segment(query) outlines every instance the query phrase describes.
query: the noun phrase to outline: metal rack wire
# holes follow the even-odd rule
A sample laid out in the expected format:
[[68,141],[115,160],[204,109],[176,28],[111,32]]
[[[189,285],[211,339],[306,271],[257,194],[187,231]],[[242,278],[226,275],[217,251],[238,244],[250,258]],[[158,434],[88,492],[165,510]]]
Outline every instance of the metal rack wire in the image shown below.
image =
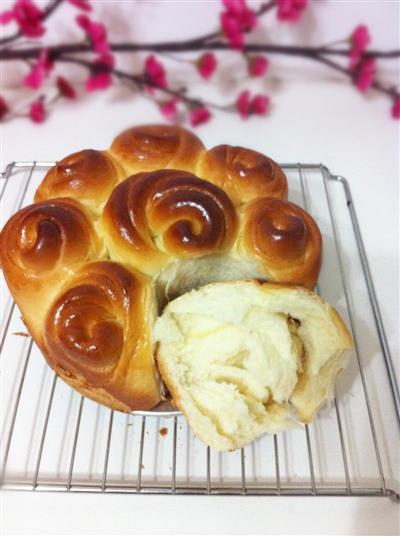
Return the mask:
[[[332,406],[314,423],[292,433],[264,437],[251,447],[223,456],[201,445],[191,434],[183,417],[167,407],[128,416],[100,407],[69,389],[44,364],[39,356],[31,357],[38,351],[31,338],[17,340],[11,331],[21,326],[17,308],[12,300],[4,301],[1,343],[3,373],[12,368],[9,395],[5,394],[2,443],[2,487],[9,490],[136,493],[331,496],[380,496],[400,500],[395,480],[387,485],[387,473],[391,479],[391,456],[395,455],[395,445],[388,445],[387,428],[400,423],[400,398],[395,373],[349,186],[343,177],[331,174],[326,167],[316,164],[281,164],[288,176],[293,200],[311,212],[323,230],[329,264],[323,268],[318,291],[336,306],[345,317],[354,337],[355,353],[352,388],[338,384]],[[14,212],[29,202],[37,180],[54,162],[13,162],[2,174],[0,200],[12,200],[4,212]],[[359,299],[369,307],[376,351],[365,367],[366,351],[361,337],[355,302]],[[350,250],[355,252],[363,277],[365,288],[354,291],[350,285],[346,256]],[[376,387],[370,378],[379,373],[380,387],[384,381],[390,396],[383,401],[375,395]],[[92,456],[88,465],[78,461],[88,453],[87,441],[91,442]],[[55,469],[45,463],[55,454],[62,460]],[[324,208],[316,215],[316,196],[324,199]],[[40,390],[27,384],[41,374]],[[32,422],[27,415],[29,403],[37,409]],[[299,448],[301,455],[301,470],[293,461]],[[32,426],[31,438],[16,430],[23,429]],[[343,244],[343,235],[348,238],[349,230],[354,244]],[[146,474],[144,463],[154,466],[152,475]],[[66,422],[57,424],[57,417],[65,411]],[[90,439],[90,425],[96,420],[96,428]],[[104,447],[100,456],[95,449],[100,442]],[[38,394],[36,404],[29,398],[32,393]],[[160,436],[162,430],[167,430],[169,437]],[[93,458],[97,458],[97,468],[93,470]],[[103,431],[99,441],[98,422]],[[322,440],[322,436],[330,438],[328,444]],[[331,474],[330,465],[334,466],[336,474]],[[122,442],[114,440],[115,436],[122,437]],[[56,436],[62,434],[57,447]],[[131,455],[132,463],[124,464]],[[362,457],[369,448],[368,458]],[[346,233],[340,233],[344,224]]]

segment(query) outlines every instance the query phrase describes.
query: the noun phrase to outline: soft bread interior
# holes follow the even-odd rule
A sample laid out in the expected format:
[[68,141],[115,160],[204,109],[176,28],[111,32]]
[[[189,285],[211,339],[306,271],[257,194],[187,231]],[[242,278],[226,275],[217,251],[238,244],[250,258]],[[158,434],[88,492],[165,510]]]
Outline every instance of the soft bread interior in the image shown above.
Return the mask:
[[176,404],[186,416],[196,434],[208,445],[219,450],[228,450],[242,447],[265,432],[276,432],[295,425],[296,417],[308,423],[331,394],[337,373],[345,364],[347,357],[346,350],[352,347],[351,337],[334,309],[312,292],[305,289],[250,281],[214,283],[188,293],[169,303],[156,323],[154,337],[158,345],[157,358],[161,374]]

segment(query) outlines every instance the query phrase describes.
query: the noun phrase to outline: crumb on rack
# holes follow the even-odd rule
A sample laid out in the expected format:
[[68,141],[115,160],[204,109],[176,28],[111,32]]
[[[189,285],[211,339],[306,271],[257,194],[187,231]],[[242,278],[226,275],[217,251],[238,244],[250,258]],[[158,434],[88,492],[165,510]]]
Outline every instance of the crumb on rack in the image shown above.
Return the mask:
[[29,337],[30,336],[29,333],[23,332],[13,332],[13,335],[21,336],[25,337]]
[[168,433],[168,428],[164,427],[160,429],[159,432],[161,436],[166,436]]

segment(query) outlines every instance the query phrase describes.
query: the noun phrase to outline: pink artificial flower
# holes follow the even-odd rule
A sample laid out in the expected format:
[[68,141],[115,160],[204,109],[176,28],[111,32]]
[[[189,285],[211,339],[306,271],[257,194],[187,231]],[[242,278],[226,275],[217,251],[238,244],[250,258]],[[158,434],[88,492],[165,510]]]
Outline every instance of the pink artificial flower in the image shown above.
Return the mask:
[[359,63],[370,42],[370,35],[367,26],[363,25],[358,25],[355,29],[351,35],[350,40],[351,44],[350,57],[350,67],[353,68]]
[[202,106],[203,107],[194,108],[190,113],[189,117],[191,126],[193,126],[194,127],[207,122],[211,119],[212,116],[210,112],[206,107]]
[[245,7],[245,1],[243,0],[222,0],[222,2],[226,10],[235,14],[236,15],[240,14],[240,13]]
[[75,19],[78,26],[84,30],[85,32],[89,33],[89,30],[91,26],[92,22],[91,20],[87,15],[81,14],[82,15],[77,15]]
[[5,115],[9,112],[9,108],[7,103],[5,100],[1,95],[0,98],[0,121],[2,120]]
[[251,98],[249,90],[245,90],[241,92],[236,101],[236,107],[238,111],[242,118],[246,118],[252,114],[261,115],[265,115],[268,111],[270,100],[268,96],[259,94]]
[[269,64],[268,59],[262,56],[254,56],[249,59],[248,64],[248,71],[250,75],[254,77],[263,76],[266,72]]
[[309,0],[276,0],[277,8],[277,17],[279,21],[285,22],[289,22],[293,23],[298,22],[307,6]]
[[359,66],[358,71],[355,78],[355,84],[360,92],[366,92],[371,86],[374,80],[376,69],[376,64],[374,58],[367,58],[363,60]]
[[85,31],[89,38],[93,46],[93,49],[100,54],[106,54],[110,52],[110,47],[107,36],[107,32],[105,27],[102,23],[94,22],[86,15],[77,15],[76,20],[77,24]]
[[232,48],[239,49],[243,48],[244,44],[244,36],[242,31],[241,26],[237,19],[229,13],[225,12],[220,15],[221,26],[224,33]]
[[53,63],[49,59],[48,51],[45,49],[43,49],[40,54],[36,63],[28,74],[23,80],[23,85],[30,88],[35,89],[39,89],[42,85],[45,79],[49,74],[53,67]]
[[60,95],[68,99],[72,100],[76,99],[76,92],[72,85],[64,78],[62,76],[58,76],[56,82],[58,90]]
[[114,55],[110,54],[103,55],[94,62],[91,74],[86,82],[86,90],[89,92],[105,89],[111,85],[112,81],[112,76],[109,70],[113,68],[115,63]]
[[163,89],[167,88],[167,83],[165,70],[162,64],[158,61],[154,55],[147,56],[145,63],[145,73],[149,81],[150,81],[156,86]]
[[233,49],[234,48],[241,49],[244,45],[244,33],[253,29],[257,23],[257,19],[254,10],[249,9],[246,5],[245,0],[223,0],[225,11],[220,15],[220,19],[222,30]]
[[68,0],[69,3],[80,9],[84,11],[88,11],[88,12],[92,10],[92,8],[89,2],[89,0]]
[[214,72],[217,66],[217,60],[214,53],[206,53],[201,56],[197,62],[197,68],[201,76],[206,80],[210,78]]
[[46,117],[46,113],[43,101],[43,98],[40,98],[35,101],[31,103],[29,114],[30,117],[32,121],[36,123],[43,123]]
[[355,29],[351,35],[351,40],[352,46],[358,49],[362,52],[364,52],[370,42],[370,36],[369,31],[367,26],[363,25],[358,25]]
[[254,10],[248,8],[245,0],[222,0],[225,7],[227,13],[228,13],[237,19],[241,26],[244,31],[250,31],[255,27],[257,23],[257,19]]
[[392,112],[392,117],[395,119],[400,119],[400,96],[398,96],[394,101],[391,112]]
[[179,97],[175,97],[165,102],[164,102],[159,105],[161,113],[163,114],[165,118],[169,120],[173,120],[176,116],[177,112],[177,105],[179,101]]
[[259,95],[254,96],[250,104],[251,112],[258,115],[265,115],[268,111],[270,100],[268,96],[259,94]]
[[86,82],[86,92],[92,92],[98,90],[102,90],[107,88],[112,84],[112,79],[110,73],[103,71],[99,72],[94,72],[91,74]]
[[108,68],[111,69],[115,66],[115,58],[113,54],[111,53],[104,53],[106,54],[101,54],[99,58],[94,62],[95,65]]
[[0,24],[7,24],[14,20],[18,25],[20,30],[25,36],[34,38],[42,36],[45,32],[45,28],[42,24],[43,11],[39,8],[30,0],[16,0],[12,9],[8,11],[3,12],[0,17]]
[[5,25],[14,20],[14,14],[12,10],[7,10],[9,11],[5,11],[0,14],[0,24]]
[[241,92],[236,101],[236,107],[238,111],[242,118],[246,118],[249,116],[250,112],[250,92],[249,90],[245,90]]

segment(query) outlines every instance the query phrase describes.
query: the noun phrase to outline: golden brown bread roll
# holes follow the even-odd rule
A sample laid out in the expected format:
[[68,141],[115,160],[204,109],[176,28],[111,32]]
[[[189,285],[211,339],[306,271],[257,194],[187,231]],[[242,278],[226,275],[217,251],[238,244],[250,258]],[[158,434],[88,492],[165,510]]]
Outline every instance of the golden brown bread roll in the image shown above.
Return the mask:
[[150,125],[129,129],[116,138],[108,151],[84,150],[67,157],[49,171],[36,193],[35,204],[21,210],[7,223],[0,236],[1,261],[8,284],[31,333],[56,372],[80,392],[113,408],[122,410],[151,409],[163,396],[153,360],[150,337],[155,316],[168,299],[214,281],[256,278],[314,286],[318,276],[321,256],[321,238],[316,224],[306,212],[287,201],[287,183],[283,172],[271,159],[248,149],[222,146],[206,151],[202,143],[194,134],[177,126]]
[[199,138],[192,133],[178,126],[158,125],[145,125],[128,129],[115,138],[111,146],[110,151],[115,158],[120,161],[127,171],[128,175],[141,172],[163,169],[177,169],[194,172],[200,155],[205,149]]
[[2,268],[9,287],[24,316],[24,320],[33,335],[37,338],[42,335],[44,317],[54,296],[73,270],[83,263],[97,259],[104,251],[101,239],[95,231],[89,212],[76,200],[64,198],[33,204],[24,208],[11,217],[0,234],[0,252]]
[[241,245],[250,257],[256,257],[261,262],[269,279],[278,282],[299,283],[313,290],[319,274],[321,262],[322,239],[318,226],[311,216],[300,207],[290,202],[272,198],[264,198],[249,204],[244,211],[242,231],[240,237]]
[[37,190],[35,196],[35,202],[65,196],[76,199],[95,211],[100,211],[116,184],[126,176],[122,166],[105,151],[83,150],[66,157],[54,166],[47,174]]
[[174,258],[195,258],[227,250],[232,244],[236,236],[237,218],[235,209],[227,195],[214,185],[187,172],[170,170],[163,170],[138,174],[127,179],[115,188],[103,211],[102,227],[108,248],[114,258],[127,261],[146,274],[155,275]]
[[220,187],[228,194],[235,205],[243,204],[258,198],[275,197],[282,199],[287,199],[288,190],[286,177],[282,170],[273,160],[258,152],[240,147],[234,147],[227,145],[219,145],[207,151],[201,156],[197,169],[197,174]]
[[102,261],[83,265],[64,287],[52,305],[47,315],[44,326],[43,349],[52,368],[69,384],[85,395],[118,410],[145,409],[151,408],[160,401],[161,386],[154,364],[153,351],[150,336],[155,317],[155,301],[147,277],[115,263]]

